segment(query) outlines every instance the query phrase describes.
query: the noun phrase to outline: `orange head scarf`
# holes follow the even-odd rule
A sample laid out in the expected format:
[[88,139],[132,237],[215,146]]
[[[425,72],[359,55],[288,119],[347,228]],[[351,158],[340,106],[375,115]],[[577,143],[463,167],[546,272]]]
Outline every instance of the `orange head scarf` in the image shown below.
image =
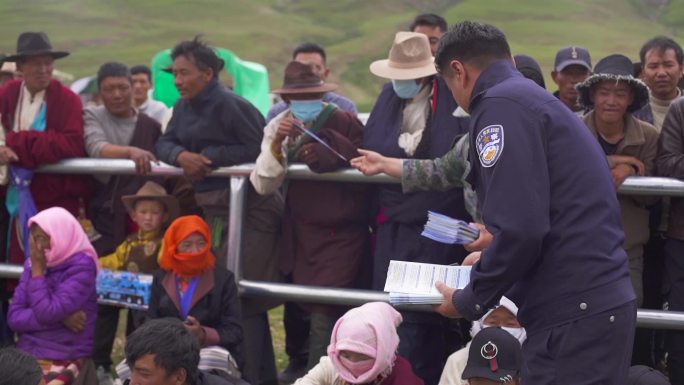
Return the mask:
[[[159,263],[161,268],[181,276],[192,277],[196,276],[207,270],[212,269],[215,265],[215,259],[210,250],[211,242],[211,237],[208,225],[202,218],[194,215],[180,217],[173,221],[165,233]],[[206,239],[206,245],[204,249],[197,253],[181,253],[177,252],[177,247],[185,238],[196,232],[200,234]]]

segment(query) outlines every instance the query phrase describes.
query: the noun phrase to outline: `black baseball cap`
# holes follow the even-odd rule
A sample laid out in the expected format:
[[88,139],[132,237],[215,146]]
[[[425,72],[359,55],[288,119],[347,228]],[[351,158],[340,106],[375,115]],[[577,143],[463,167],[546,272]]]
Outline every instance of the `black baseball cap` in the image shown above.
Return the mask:
[[592,70],[591,59],[589,51],[585,48],[574,46],[570,46],[561,49],[557,52],[554,64],[555,71],[559,72],[571,65],[580,65],[586,68],[590,71]]
[[469,350],[469,354],[467,363],[462,375],[462,379],[482,378],[500,382],[506,382],[518,377],[520,373],[522,357],[520,342],[508,332],[498,327],[488,327],[483,329],[473,337]]

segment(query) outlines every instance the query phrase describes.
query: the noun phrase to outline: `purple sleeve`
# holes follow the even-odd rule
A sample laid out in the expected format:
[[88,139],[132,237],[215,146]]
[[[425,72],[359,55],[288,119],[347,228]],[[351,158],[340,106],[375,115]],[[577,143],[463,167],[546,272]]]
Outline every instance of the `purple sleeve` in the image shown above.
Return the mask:
[[90,294],[95,290],[96,280],[96,267],[94,261],[88,258],[89,263],[80,263],[69,268],[64,274],[68,278],[51,288],[48,284],[45,279],[31,279],[28,283],[28,301],[33,309],[36,319],[43,324],[53,324],[61,321],[68,316],[76,311],[83,309],[85,302],[90,299]]
[[[32,280],[31,275],[31,270],[26,263],[23,272],[20,278],[19,284],[14,292],[7,316],[8,322],[8,326],[15,332],[20,333],[43,330],[49,326],[39,324],[35,316],[34,312],[28,301],[27,292],[28,281]],[[36,279],[44,280],[42,277]]]

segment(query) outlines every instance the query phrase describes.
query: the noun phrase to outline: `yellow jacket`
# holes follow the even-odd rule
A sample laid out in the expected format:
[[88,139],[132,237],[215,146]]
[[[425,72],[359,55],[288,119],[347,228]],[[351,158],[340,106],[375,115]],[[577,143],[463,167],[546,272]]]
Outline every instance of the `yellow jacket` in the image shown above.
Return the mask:
[[162,241],[162,234],[156,231],[147,232],[139,231],[136,233],[130,234],[123,243],[118,246],[114,253],[98,259],[102,268],[113,270],[121,270],[145,273],[149,274],[158,268],[159,253]]

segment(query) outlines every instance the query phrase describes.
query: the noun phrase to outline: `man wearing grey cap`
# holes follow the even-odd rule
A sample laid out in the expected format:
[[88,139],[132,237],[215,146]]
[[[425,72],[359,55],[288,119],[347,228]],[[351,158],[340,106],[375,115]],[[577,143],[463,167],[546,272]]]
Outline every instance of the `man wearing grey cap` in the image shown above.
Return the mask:
[[553,94],[569,108],[578,115],[582,116],[585,113],[582,107],[578,102],[578,94],[574,86],[584,81],[591,73],[591,59],[588,49],[575,46],[570,46],[561,49],[557,52],[554,64],[554,69],[551,74],[554,81],[558,86],[558,90]]

